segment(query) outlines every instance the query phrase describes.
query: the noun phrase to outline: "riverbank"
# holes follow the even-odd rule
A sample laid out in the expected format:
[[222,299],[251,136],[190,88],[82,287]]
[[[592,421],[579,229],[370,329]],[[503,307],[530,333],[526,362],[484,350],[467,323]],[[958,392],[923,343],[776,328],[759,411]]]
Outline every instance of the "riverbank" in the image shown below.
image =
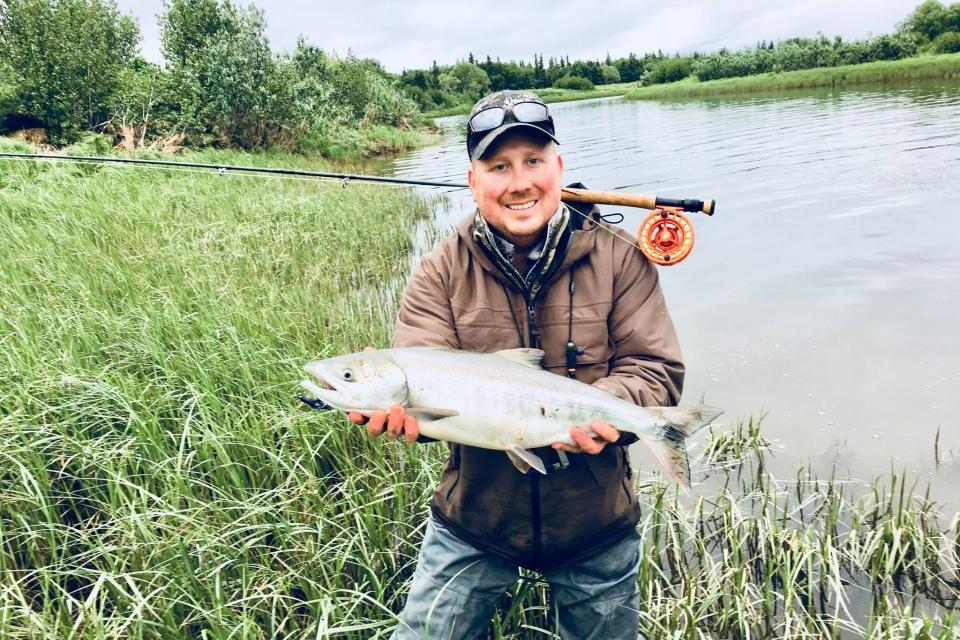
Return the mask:
[[945,79],[960,78],[960,53],[902,59],[895,61],[884,61],[835,67],[829,67],[778,73],[770,73],[702,82],[689,78],[675,83],[634,88],[623,96],[627,99],[664,99],[716,95],[731,95],[736,94],[858,84],[906,82],[921,79]]
[[[591,90],[580,91],[576,90],[551,88],[529,90],[538,95],[546,103],[552,103],[583,100],[624,95],[625,93],[638,86],[635,82],[604,85],[598,86]],[[429,111],[423,114],[425,118],[433,118],[446,116],[468,114],[472,107],[472,103],[446,109]]]
[[[376,125],[357,128],[332,127],[304,142],[304,153],[295,155],[279,150],[266,150],[252,154],[282,157],[301,157],[305,163],[318,156],[333,162],[361,162],[382,157],[394,156],[407,151],[439,143],[442,137],[437,128],[428,124],[422,123],[416,127],[404,128]],[[111,136],[89,132],[83,134],[78,142],[65,147],[53,147],[48,144],[45,132],[41,129],[27,129],[0,136],[0,151],[60,153],[67,155],[110,155],[117,140]],[[119,147],[134,153],[205,153],[203,149],[182,148],[176,136],[141,145],[126,145],[127,140],[121,140]]]
[[[886,83],[904,82],[920,79],[947,79],[960,78],[960,53],[955,53],[878,62],[777,73],[762,74],[702,82],[692,77],[674,83],[642,86],[635,82],[601,85],[590,91],[579,91],[551,88],[531,90],[547,103],[575,101],[607,97],[623,96],[628,99],[664,99],[711,95],[726,95],[853,84]],[[448,109],[428,111],[423,114],[426,119],[469,113],[472,105],[460,105]]]

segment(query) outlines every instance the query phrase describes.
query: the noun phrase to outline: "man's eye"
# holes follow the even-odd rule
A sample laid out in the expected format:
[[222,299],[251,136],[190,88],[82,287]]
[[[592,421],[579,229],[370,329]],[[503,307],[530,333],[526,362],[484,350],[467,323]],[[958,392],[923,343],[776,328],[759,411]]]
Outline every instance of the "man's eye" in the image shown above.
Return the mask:
[[503,171],[507,169],[507,165],[504,163],[499,163],[493,166],[494,171]]
[[528,160],[528,163],[533,164],[537,164],[542,163],[542,159],[538,157],[533,157]]

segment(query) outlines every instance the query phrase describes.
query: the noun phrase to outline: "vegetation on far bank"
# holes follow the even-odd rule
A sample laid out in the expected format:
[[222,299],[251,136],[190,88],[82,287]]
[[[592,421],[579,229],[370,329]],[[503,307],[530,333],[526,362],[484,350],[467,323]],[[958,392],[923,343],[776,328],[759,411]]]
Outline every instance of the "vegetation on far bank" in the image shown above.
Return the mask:
[[[546,103],[551,103],[582,100],[622,95],[639,85],[634,82],[605,85],[585,90],[550,88],[532,90]],[[423,112],[424,117],[430,118],[470,113],[473,104],[463,104],[459,106]]]
[[737,78],[730,78],[701,82],[694,78],[688,78],[675,83],[634,88],[624,94],[626,99],[651,99],[736,94],[845,85],[879,83],[892,83],[923,79],[947,79],[960,78],[960,53],[851,65],[775,73],[769,73]]
[[242,8],[227,0],[169,0],[160,19],[164,65],[151,64],[138,56],[139,28],[133,19],[120,13],[112,0],[8,0],[0,5],[0,131],[31,130],[55,146],[73,143],[88,130],[110,136],[123,148],[217,147],[251,149],[273,148],[335,156],[355,156],[416,145],[423,140],[419,107],[397,87],[391,76],[375,60],[334,57],[301,39],[291,54],[272,53],[265,35],[266,15],[254,7]]
[[[401,84],[430,116],[449,115],[468,112],[471,104],[486,90],[521,89],[552,92],[559,87],[578,90],[583,93],[567,93],[556,101],[620,95],[636,87],[659,87],[682,81],[686,83],[765,74],[893,61],[960,51],[960,1],[947,6],[936,0],[925,0],[900,23],[894,33],[850,41],[821,34],[813,38],[798,37],[776,42],[763,40],[752,47],[737,51],[722,49],[716,52],[667,56],[660,51],[639,56],[632,53],[624,58],[569,63],[568,59],[551,57],[545,66],[542,56],[535,56],[533,64],[476,60],[471,53],[468,60],[448,68],[435,66],[429,71],[405,71],[400,77]],[[668,90],[642,91],[643,95],[675,95]]]

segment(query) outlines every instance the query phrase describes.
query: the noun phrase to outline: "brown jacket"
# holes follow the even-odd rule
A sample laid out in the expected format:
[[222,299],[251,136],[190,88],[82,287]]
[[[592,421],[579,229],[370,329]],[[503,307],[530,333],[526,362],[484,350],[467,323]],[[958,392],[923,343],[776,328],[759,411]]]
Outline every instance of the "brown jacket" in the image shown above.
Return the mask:
[[[474,214],[460,222],[457,232],[424,257],[406,286],[396,326],[394,347],[437,346],[483,352],[527,346],[538,337],[545,354],[544,367],[563,376],[571,306],[570,277],[574,276],[572,340],[584,349],[577,362],[576,378],[586,383],[602,384],[616,394],[642,405],[674,405],[679,400],[684,372],[678,342],[658,282],[657,271],[620,229],[595,221],[578,222],[582,216],[573,213],[574,232],[559,268],[555,268],[531,304],[474,238]],[[569,454],[570,466],[544,476],[520,474],[503,452],[454,444],[431,503],[433,514],[468,542],[522,566],[543,570],[586,558],[622,538],[639,520],[639,509],[625,448],[608,446],[599,454]],[[536,450],[548,467],[558,461],[556,452],[548,447]]]

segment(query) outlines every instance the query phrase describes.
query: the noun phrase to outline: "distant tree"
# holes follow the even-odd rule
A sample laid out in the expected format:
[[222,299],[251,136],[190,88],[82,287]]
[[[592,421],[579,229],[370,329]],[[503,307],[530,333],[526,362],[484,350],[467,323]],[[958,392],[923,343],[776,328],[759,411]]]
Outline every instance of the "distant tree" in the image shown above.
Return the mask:
[[642,81],[645,85],[668,83],[678,81],[683,79],[690,75],[692,67],[692,59],[688,57],[676,57],[674,58],[666,58],[651,66],[643,76]]
[[639,80],[644,70],[643,65],[640,60],[635,54],[631,52],[626,59],[620,59],[616,61],[616,66],[620,75],[621,82],[635,82]]
[[139,39],[138,25],[131,17],[121,15],[112,0],[5,0],[0,3],[0,56],[9,66],[18,110],[46,124],[53,142],[68,142],[76,139],[81,130],[102,125],[109,119],[109,105],[120,84],[122,71],[133,59]]
[[459,62],[447,72],[441,74],[440,79],[441,87],[446,91],[459,93],[471,101],[475,101],[490,89],[490,79],[486,72],[475,64],[468,62]]
[[612,65],[603,65],[601,68],[602,77],[604,84],[618,83],[621,82],[621,78],[618,68]]
[[960,32],[956,31],[950,31],[941,34],[934,39],[931,43],[931,50],[935,53],[953,53],[960,52]]
[[[951,12],[940,2],[936,0],[924,0],[900,25],[900,29],[918,34],[926,41],[932,40],[942,33],[952,30],[950,24]],[[960,25],[956,28],[960,30]]]
[[554,83],[554,87],[562,89],[579,90],[590,90],[594,88],[593,83],[588,79],[580,76],[568,75],[559,79]]
[[542,88],[547,86],[547,79],[545,69],[543,63],[543,58],[541,54],[538,59],[536,53],[534,56],[534,71],[533,78],[534,88]]

